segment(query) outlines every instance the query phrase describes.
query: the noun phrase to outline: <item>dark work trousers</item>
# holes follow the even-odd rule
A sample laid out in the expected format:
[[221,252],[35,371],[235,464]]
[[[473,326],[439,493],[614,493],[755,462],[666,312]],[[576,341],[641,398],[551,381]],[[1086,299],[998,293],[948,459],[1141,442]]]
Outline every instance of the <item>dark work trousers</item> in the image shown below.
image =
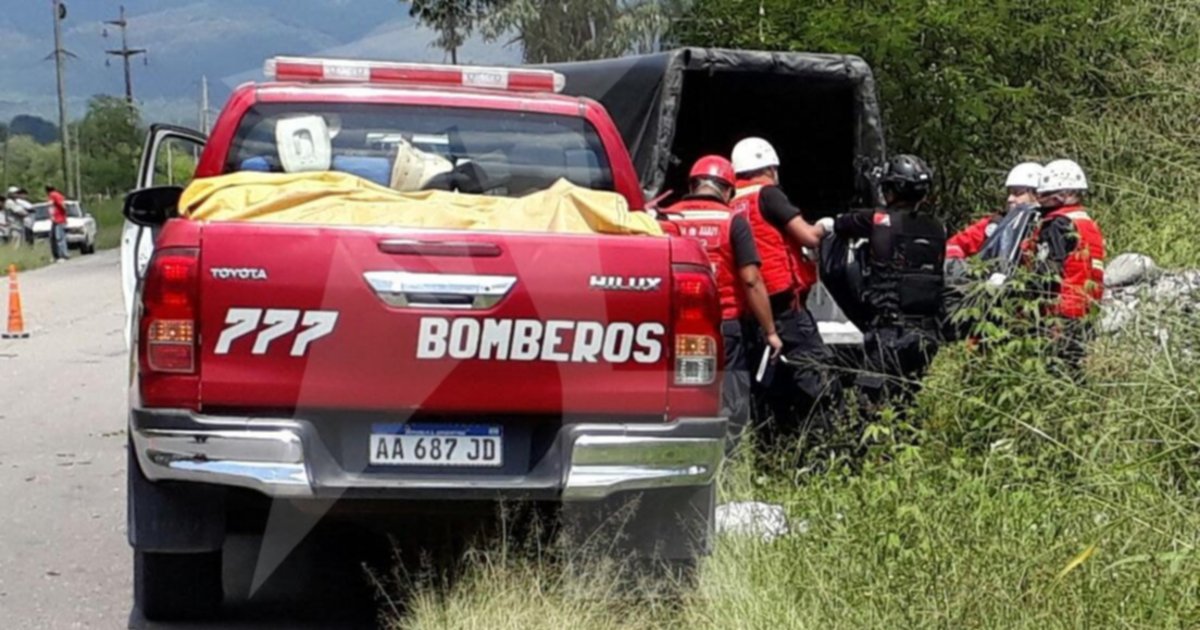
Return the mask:
[[[796,308],[794,304],[780,305],[776,295],[772,298],[776,328],[783,344],[782,359],[776,363],[769,382],[755,384],[757,396],[761,396],[760,415],[769,414],[769,419],[761,416],[758,420],[761,440],[766,447],[778,444],[781,438],[803,434],[814,429],[825,429],[831,427],[841,399],[841,387],[835,373],[833,352],[824,344],[814,317],[806,310]],[[751,364],[756,368],[766,347],[761,328],[755,322],[752,326],[753,350]]]
[[1061,372],[1061,376],[1077,383],[1082,382],[1083,374],[1083,363],[1087,350],[1087,344],[1093,333],[1093,322],[1077,319],[1062,320],[1048,333],[1050,337],[1050,347],[1054,357],[1059,361],[1056,371]]
[[748,361],[743,321],[737,320],[724,320],[722,324],[725,364],[722,383],[721,398],[722,415],[729,418],[726,452],[727,456],[741,439],[750,418],[750,397],[751,367]]
[[864,335],[864,359],[861,373],[855,378],[855,384],[867,404],[873,409],[890,400],[902,406],[907,406],[919,390],[921,380],[939,349],[938,336],[928,327],[889,324],[867,331]]

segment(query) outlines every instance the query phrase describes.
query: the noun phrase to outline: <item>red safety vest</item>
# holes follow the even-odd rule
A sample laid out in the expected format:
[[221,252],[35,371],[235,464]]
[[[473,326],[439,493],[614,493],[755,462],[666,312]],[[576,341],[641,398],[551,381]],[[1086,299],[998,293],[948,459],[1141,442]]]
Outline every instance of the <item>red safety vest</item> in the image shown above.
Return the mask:
[[716,279],[722,316],[722,320],[732,320],[740,318],[746,310],[746,298],[741,286],[739,273],[731,240],[731,225],[734,211],[720,201],[702,198],[686,198],[669,207],[665,212],[681,236],[694,238],[701,243],[709,257]]
[[803,309],[806,305],[811,289],[819,282],[819,276],[817,262],[797,255],[792,251],[795,273],[795,279],[797,286],[796,294],[798,298],[798,306]]
[[785,241],[782,234],[762,216],[760,206],[760,195],[762,187],[773,184],[767,178],[758,178],[751,180],[738,180],[737,185],[737,193],[731,205],[734,211],[747,213],[762,264],[761,271],[767,293],[772,296],[781,293],[795,291],[798,286],[796,257]]
[[1025,245],[1028,254],[1035,254],[1037,246],[1040,241],[1042,229],[1059,216],[1069,218],[1077,238],[1076,246],[1064,262],[1058,299],[1051,309],[1052,313],[1070,319],[1084,318],[1102,298],[1104,291],[1104,260],[1106,254],[1104,240],[1097,224],[1091,218],[1084,207],[1076,205],[1061,207],[1045,215]]

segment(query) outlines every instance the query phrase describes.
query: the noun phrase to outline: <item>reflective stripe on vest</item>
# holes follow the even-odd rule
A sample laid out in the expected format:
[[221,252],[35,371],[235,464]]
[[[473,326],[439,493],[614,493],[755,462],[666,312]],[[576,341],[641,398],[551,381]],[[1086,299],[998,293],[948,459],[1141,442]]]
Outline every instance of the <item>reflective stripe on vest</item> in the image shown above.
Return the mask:
[[761,271],[767,293],[771,295],[793,291],[796,287],[796,275],[794,267],[794,258],[781,233],[762,216],[760,206],[761,190],[765,184],[753,180],[746,182],[738,182],[738,189],[732,205],[734,211],[747,213],[762,264]]
[[665,212],[682,236],[694,238],[700,242],[709,258],[717,284],[722,320],[739,319],[746,310],[745,292],[741,289],[736,259],[731,240],[731,225],[734,214],[728,207],[717,201],[701,199],[684,199],[669,207]]

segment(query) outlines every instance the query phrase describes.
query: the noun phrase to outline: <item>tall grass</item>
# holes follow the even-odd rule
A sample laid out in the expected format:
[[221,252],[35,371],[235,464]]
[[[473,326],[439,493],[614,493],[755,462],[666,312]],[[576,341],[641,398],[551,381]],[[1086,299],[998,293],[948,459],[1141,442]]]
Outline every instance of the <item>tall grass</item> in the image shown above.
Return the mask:
[[959,347],[948,350],[935,367],[907,420],[880,420],[866,432],[858,462],[835,461],[830,473],[798,474],[795,468],[755,468],[745,458],[729,465],[723,478],[722,498],[779,502],[790,514],[792,534],[768,544],[751,538],[724,537],[701,569],[697,586],[675,605],[628,604],[601,575],[573,573],[503,545],[476,554],[462,581],[421,583],[396,596],[408,605],[386,616],[393,628],[893,628],[976,627],[980,628],[1193,627],[1200,623],[1200,360],[1200,323],[1166,309],[1148,314],[1127,334],[1094,343],[1083,380],[1077,383],[1029,364],[1050,362],[1035,346],[999,341],[985,355]]
[[1136,251],[1148,254],[1166,266],[1200,266],[1200,222],[1195,219],[1200,206],[1200,134],[1196,130],[1200,99],[1200,3],[1196,0],[1175,0],[1161,3],[1131,2],[1117,19],[1131,23],[1126,28],[1140,39],[1140,55],[1125,59],[1113,73],[1120,93],[1077,104],[1079,110],[1046,125],[1036,142],[1039,156],[1072,156],[1088,170],[1096,215],[1112,251]]

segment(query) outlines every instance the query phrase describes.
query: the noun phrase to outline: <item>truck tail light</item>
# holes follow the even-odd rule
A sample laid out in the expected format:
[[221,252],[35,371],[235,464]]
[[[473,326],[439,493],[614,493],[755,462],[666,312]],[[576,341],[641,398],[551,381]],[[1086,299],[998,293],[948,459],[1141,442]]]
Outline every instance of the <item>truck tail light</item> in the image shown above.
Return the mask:
[[193,374],[196,369],[196,323],[199,276],[199,250],[195,248],[167,248],[156,253],[148,267],[143,291],[142,344],[146,351],[145,364],[150,370],[168,373]]
[[143,287],[139,346],[144,385],[148,376],[151,384],[155,374],[194,375],[197,371],[198,334],[197,329],[199,274],[199,250],[195,248],[164,248],[155,253],[147,269]]
[[194,324],[193,320],[159,320],[151,321],[146,336],[148,352],[148,367],[159,372],[193,373],[195,368],[195,347]]
[[713,384],[716,380],[719,369],[720,343],[720,316],[715,283],[709,270],[702,267],[687,265],[675,265],[673,275],[674,385],[679,386],[705,386]]
[[266,60],[263,73],[271,80],[288,81],[348,83],[443,85],[451,85],[511,91],[538,92],[561,92],[565,85],[565,76],[556,72],[538,69],[426,64],[398,62],[289,57],[282,56]]

